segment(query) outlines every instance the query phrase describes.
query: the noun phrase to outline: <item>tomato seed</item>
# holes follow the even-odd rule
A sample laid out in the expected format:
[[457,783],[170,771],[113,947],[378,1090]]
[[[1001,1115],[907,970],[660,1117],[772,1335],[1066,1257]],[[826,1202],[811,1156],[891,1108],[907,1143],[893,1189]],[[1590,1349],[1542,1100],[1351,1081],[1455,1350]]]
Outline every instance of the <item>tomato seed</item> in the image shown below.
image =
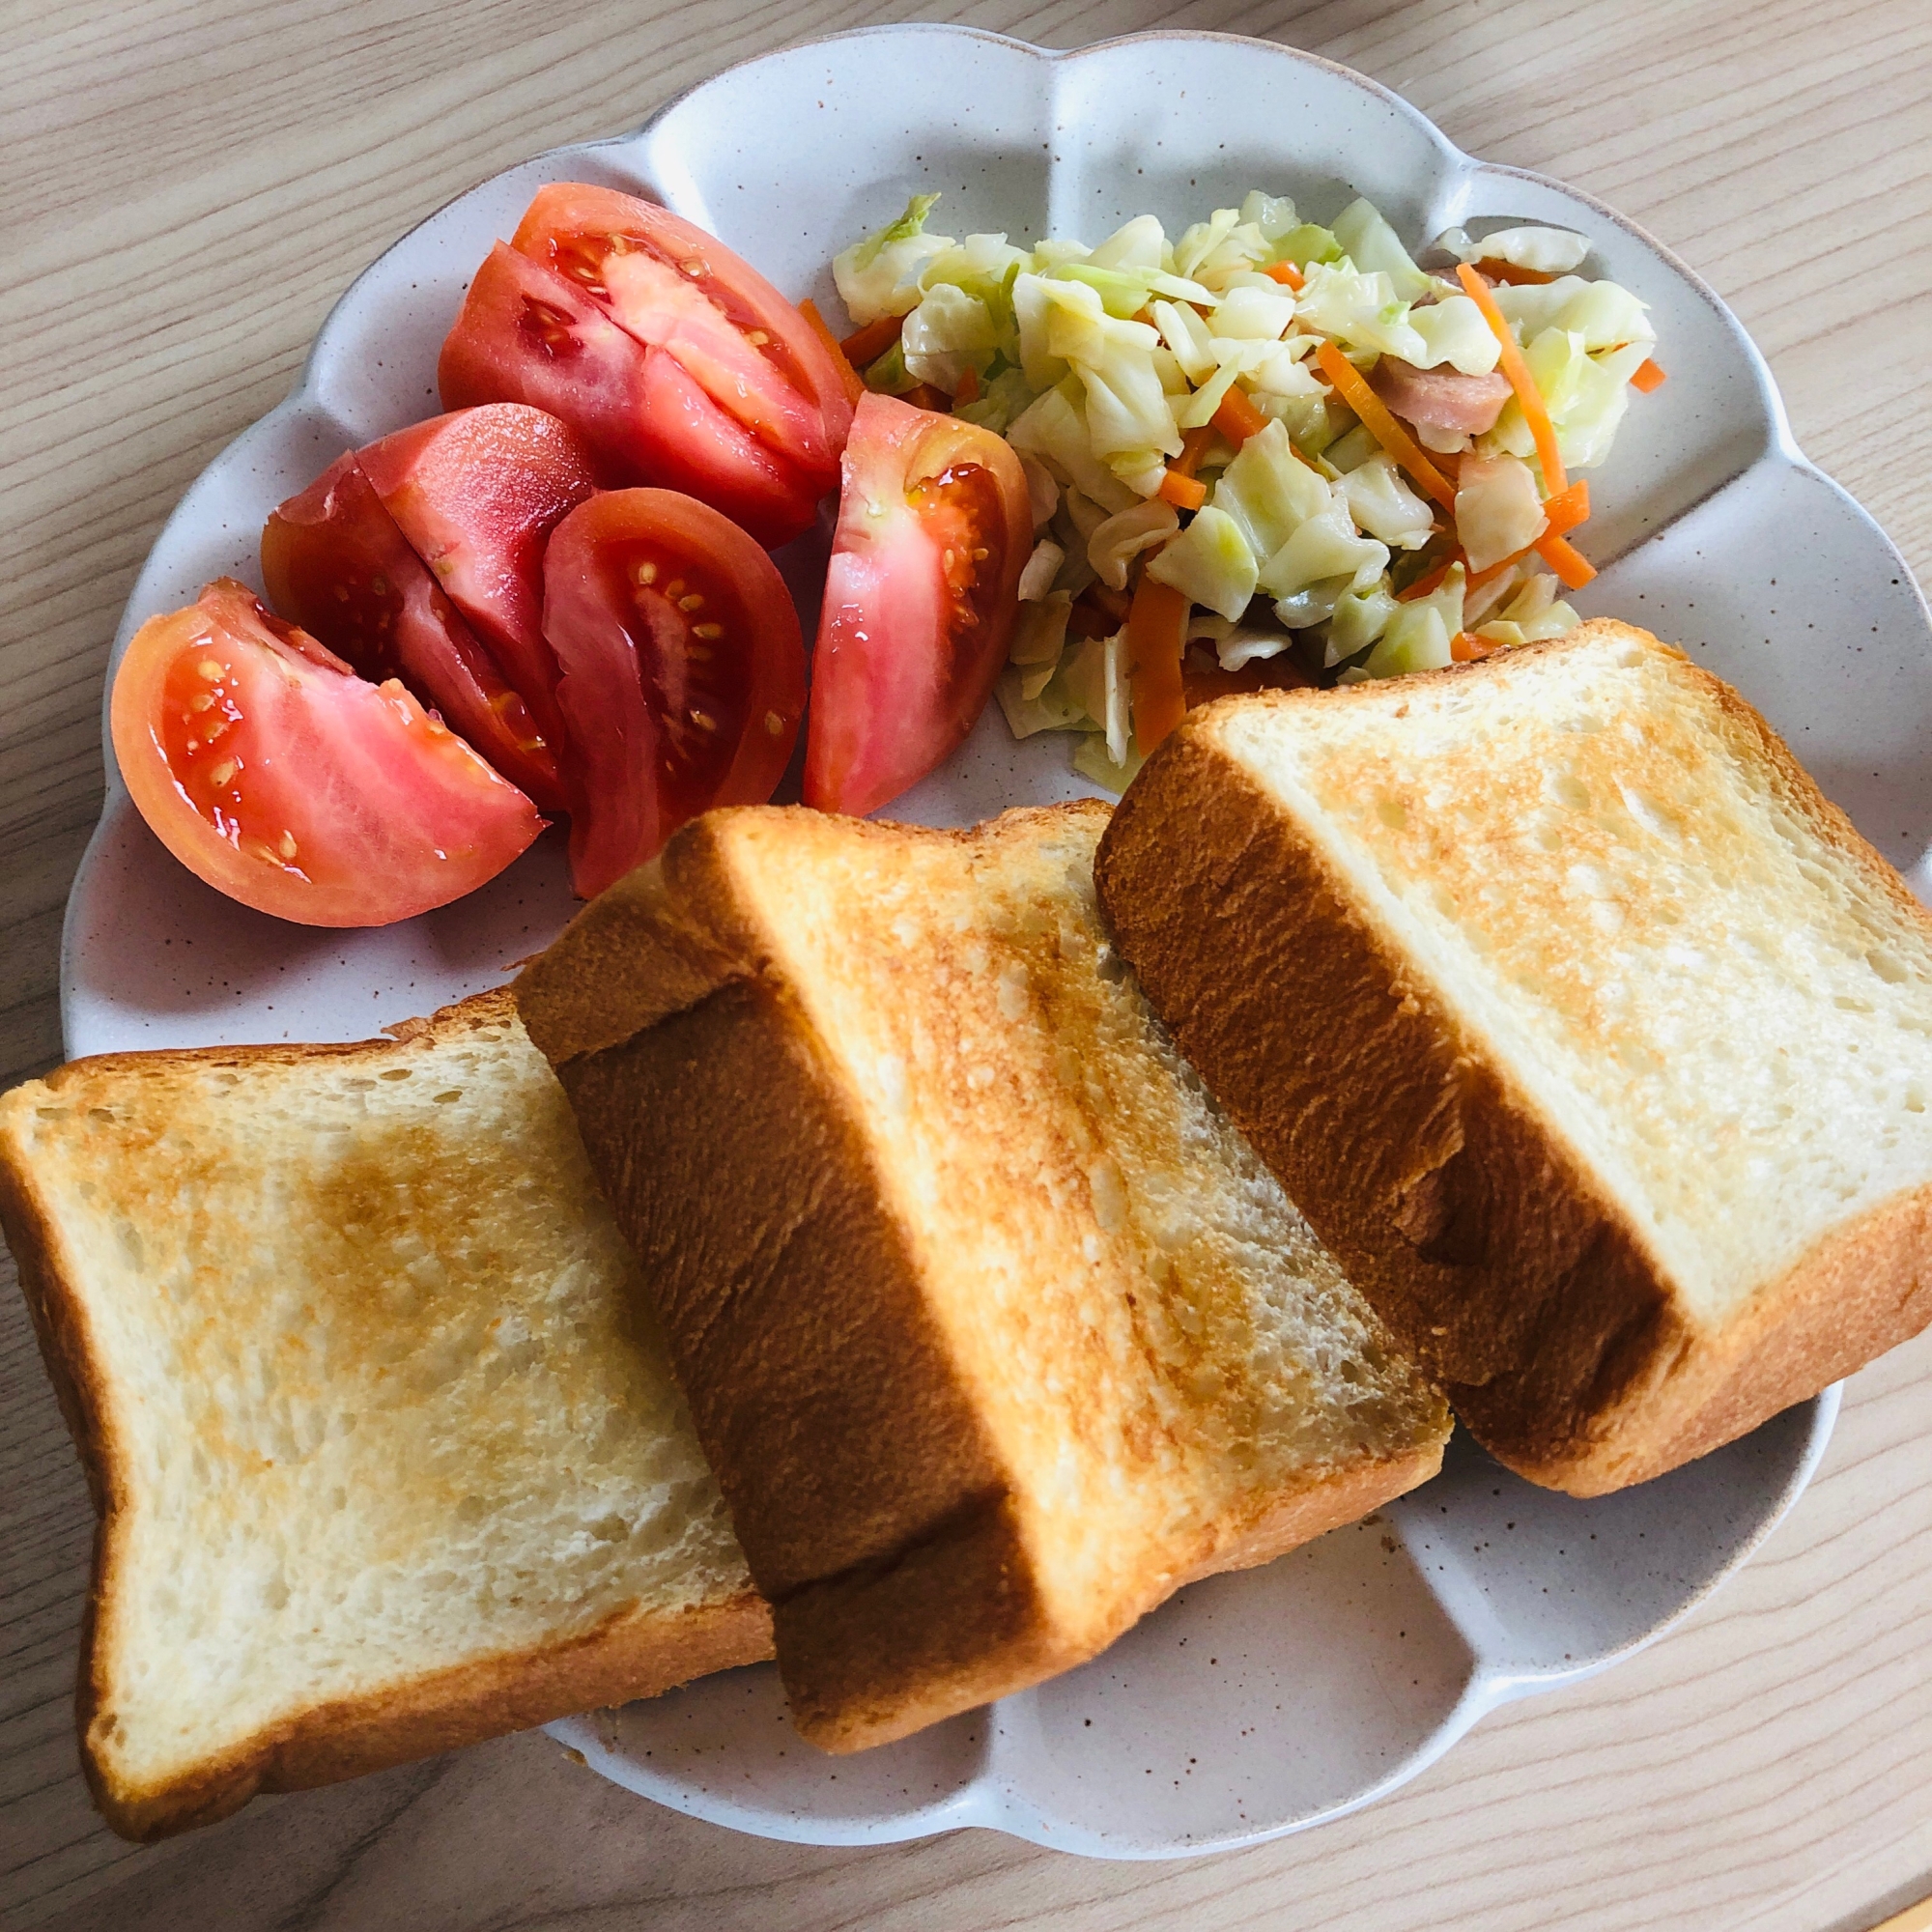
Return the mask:
[[671,599],[675,599],[681,596],[686,587],[682,579],[674,579],[666,586],[665,594]]
[[286,861],[294,861],[298,852],[298,843],[292,832],[285,830],[281,836],[277,848],[281,858]]
[[723,626],[715,622],[708,622],[693,626],[693,636],[708,639],[722,637]]
[[690,258],[680,264],[682,271],[691,277],[696,278],[701,277],[704,272],[704,264],[696,258]]
[[970,553],[971,560],[976,562],[983,560],[989,555],[989,550],[985,547],[976,547]]
[[694,709],[689,714],[692,723],[706,731],[715,732],[718,727],[715,720],[709,715],[701,711]]
[[654,582],[657,576],[657,567],[655,563],[646,561],[639,564],[634,572],[635,580],[640,585]]
[[205,712],[216,702],[213,693],[200,694],[190,700],[190,709],[194,712]]
[[235,776],[238,768],[235,760],[224,760],[209,773],[209,781],[212,787],[218,789],[227,785]]
[[210,681],[217,681],[223,676],[223,667],[216,661],[210,659],[199,662],[196,668],[198,675]]
[[756,329],[749,332],[746,338],[749,344],[755,347],[762,347],[767,345],[771,339],[767,331]]
[[682,597],[678,600],[680,609],[687,611],[695,611],[703,608],[704,600],[701,594],[694,593]]
[[783,727],[783,722],[777,712],[767,711],[764,717],[764,725],[769,735],[780,735]]

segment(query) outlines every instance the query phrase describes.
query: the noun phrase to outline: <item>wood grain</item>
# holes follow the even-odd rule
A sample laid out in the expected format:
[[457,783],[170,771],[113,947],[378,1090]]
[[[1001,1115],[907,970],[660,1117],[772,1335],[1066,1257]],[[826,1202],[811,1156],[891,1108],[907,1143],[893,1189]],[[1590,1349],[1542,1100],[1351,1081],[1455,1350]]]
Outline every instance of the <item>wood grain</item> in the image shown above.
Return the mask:
[[[721,64],[818,34],[920,13],[1070,44],[1159,23],[1271,36],[1359,67],[1409,97],[1473,153],[1560,175],[1632,213],[1718,285],[1770,355],[1804,447],[1875,511],[1923,579],[1932,560],[1932,406],[1920,376],[1932,353],[1932,12],[1918,0],[1331,0],[1318,6],[996,0],[967,7],[701,0],[626,8],[570,0],[14,0],[0,12],[0,115],[8,185],[0,241],[11,285],[0,339],[0,1077],[53,1063],[59,910],[99,802],[99,679],[119,610],[169,507],[213,453],[283,394],[327,306],[363,265],[452,193],[537,150],[627,128]],[[1203,1861],[1124,1867],[1054,1857],[983,1833],[878,1851],[802,1850],[734,1836],[635,1801],[530,1735],[320,1793],[261,1803],[215,1830],[142,1852],[113,1840],[89,1809],[71,1735],[71,1689],[91,1527],[85,1492],[11,1284],[0,1283],[0,1918],[11,1926],[697,1928],[1261,1926],[1338,1932],[1510,1932],[1528,1927],[1861,1932],[1932,1889],[1922,1768],[1932,1750],[1932,1435],[1922,1422],[1931,1338],[1857,1377],[1823,1474],[1756,1560],[1675,1634],[1594,1683],[1504,1711],[1393,1800],[1311,1835]]]

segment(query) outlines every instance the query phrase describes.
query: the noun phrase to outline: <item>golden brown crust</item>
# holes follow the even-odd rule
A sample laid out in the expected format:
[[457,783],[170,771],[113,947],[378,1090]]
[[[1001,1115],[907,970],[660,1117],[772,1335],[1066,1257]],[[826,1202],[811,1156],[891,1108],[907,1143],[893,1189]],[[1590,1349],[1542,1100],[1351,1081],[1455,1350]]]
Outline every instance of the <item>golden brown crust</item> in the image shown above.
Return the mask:
[[[1717,1338],[1686,1318],[1640,1230],[1422,976],[1317,848],[1217,744],[1217,705],[1192,714],[1148,764],[1117,811],[1095,865],[1100,905],[1151,1002],[1223,1104],[1391,1326],[1442,1376],[1455,1411],[1498,1459],[1540,1483],[1590,1495],[1646,1479],[1744,1433],[1921,1328],[1929,1318],[1925,1196],[1917,1193],[1834,1235]],[[1825,799],[1758,715],[1722,682],[1686,667],[1751,736],[1786,797],[1915,919],[1926,917],[1889,867]],[[1331,694],[1273,693],[1226,704],[1387,703],[1387,693],[1360,687]],[[1424,678],[1510,674],[1510,660]],[[1629,627],[1599,623],[1588,631],[1656,642]]]
[[712,1671],[766,1660],[772,1655],[771,1614],[761,1598],[750,1592],[726,1604],[696,1606],[676,1619],[624,1612],[576,1640],[468,1662],[366,1698],[335,1700],[298,1714],[202,1768],[195,1776],[150,1791],[128,1791],[102,1778],[90,1727],[83,1730],[84,1761],[97,1804],[117,1833],[139,1842],[151,1841],[226,1817],[258,1793],[308,1789],[539,1724],[584,1710],[651,1696]]
[[156,1839],[227,1816],[256,1793],[311,1787],[591,1708],[656,1693],[708,1672],[772,1656],[771,1610],[754,1593],[693,1608],[679,1617],[623,1612],[574,1641],[468,1662],[363,1699],[336,1700],[295,1715],[185,1777],[152,1789],[129,1789],[108,1768],[99,1734],[108,1697],[95,1634],[121,1582],[120,1525],[125,1506],[127,1463],[115,1440],[112,1403],[99,1379],[84,1302],[73,1290],[74,1272],[14,1124],[23,1110],[99,1080],[170,1079],[185,1064],[202,1069],[311,1062],[319,1057],[387,1057],[517,1020],[515,997],[502,987],[390,1029],[393,1037],[343,1044],[257,1046],[115,1054],[76,1061],[0,1098],[0,1227],[14,1255],[46,1365],[89,1481],[98,1515],[93,1574],[83,1621],[76,1701],[82,1765],[97,1804],[114,1830],[136,1842]]

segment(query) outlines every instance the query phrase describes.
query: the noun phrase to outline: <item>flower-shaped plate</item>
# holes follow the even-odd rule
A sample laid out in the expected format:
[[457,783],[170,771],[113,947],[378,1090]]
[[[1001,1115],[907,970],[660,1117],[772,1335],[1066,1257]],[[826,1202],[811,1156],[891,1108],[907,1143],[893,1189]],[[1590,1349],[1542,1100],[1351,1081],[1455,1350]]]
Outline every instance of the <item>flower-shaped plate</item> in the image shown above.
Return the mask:
[[[1869,517],[1800,455],[1764,362],[1719,298],[1669,254],[1605,207],[1543,178],[1467,158],[1416,111],[1365,77],[1288,48],[1225,36],[1154,33],[1059,54],[966,28],[917,26],[843,35],[746,63],[696,88],[634,136],[550,153],[476,187],[396,243],[355,282],[324,325],[298,390],[211,465],[163,529],[129,600],[117,642],[223,572],[253,582],[263,518],[343,450],[437,411],[435,358],[469,274],[543,182],[574,178],[641,190],[720,235],[787,292],[838,314],[827,266],[834,251],[897,213],[912,191],[940,190],[942,230],[1098,238],[1144,211],[1176,227],[1262,185],[1321,219],[1364,192],[1414,242],[1457,224],[1548,220],[1589,235],[1594,264],[1650,302],[1670,386],[1632,409],[1609,464],[1594,475],[1590,553],[1605,568],[1578,602],[1681,640],[1764,710],[1859,826],[1924,891],[1932,824],[1932,666],[1926,611],[1899,555]],[[724,1673],[656,1700],[552,1726],[607,1776],[680,1810],[766,1835],[824,1843],[879,1842],[977,1824],[1094,1856],[1163,1857],[1244,1844],[1339,1815],[1415,1775],[1497,1702],[1585,1677],[1656,1636],[1746,1558],[1802,1489],[1827,1441],[1837,1400],[1833,1390],[1702,1461],[1635,1491],[1586,1504],[1531,1488],[1458,1437],[1441,1477],[1374,1518],[1259,1570],[1194,1584],[1083,1669],[895,1746],[842,1760],[822,1756],[791,1734],[772,1666]],[[236,906],[176,866],[131,810],[108,748],[108,799],[69,902],[62,1010],[70,1053],[240,1041],[351,1038],[496,982],[559,928],[572,903],[554,833],[489,887],[452,906],[385,930],[322,933]],[[938,825],[1087,793],[1058,734],[1014,744],[995,708],[951,762],[892,810]],[[824,554],[821,533],[781,555],[810,625]]]

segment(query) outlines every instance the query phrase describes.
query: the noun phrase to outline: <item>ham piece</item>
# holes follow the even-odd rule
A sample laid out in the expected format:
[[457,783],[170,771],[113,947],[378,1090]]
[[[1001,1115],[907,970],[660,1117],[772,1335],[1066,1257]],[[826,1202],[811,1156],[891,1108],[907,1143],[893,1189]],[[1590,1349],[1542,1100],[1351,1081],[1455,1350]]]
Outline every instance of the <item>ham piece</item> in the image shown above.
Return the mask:
[[1466,434],[1481,434],[1492,428],[1512,392],[1508,379],[1498,371],[1484,375],[1466,375],[1451,369],[1421,369],[1394,355],[1382,355],[1370,378],[1372,385],[1393,413],[1418,425]]

